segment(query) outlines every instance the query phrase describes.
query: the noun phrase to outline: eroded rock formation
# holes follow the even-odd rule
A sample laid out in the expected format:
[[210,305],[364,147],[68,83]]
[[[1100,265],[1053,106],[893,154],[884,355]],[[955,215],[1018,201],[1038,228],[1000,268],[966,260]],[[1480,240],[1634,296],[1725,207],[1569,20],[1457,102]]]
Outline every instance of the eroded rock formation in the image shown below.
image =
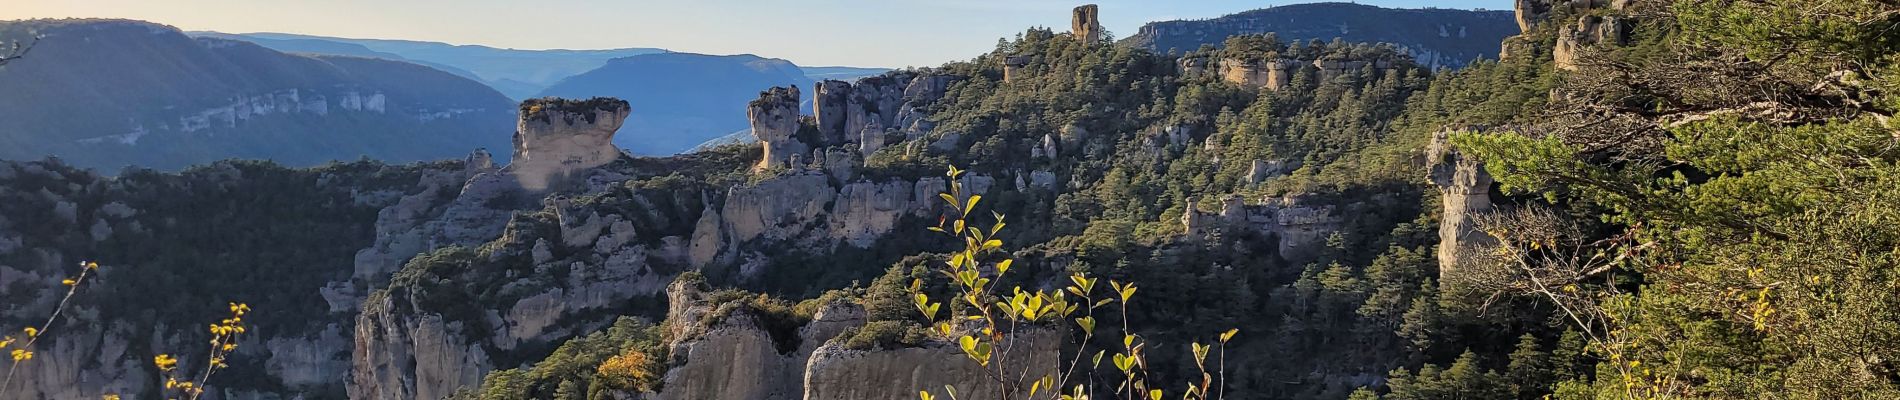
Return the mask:
[[764,156],[756,168],[760,170],[791,165],[793,159],[809,152],[809,145],[796,138],[800,127],[798,108],[800,101],[800,92],[797,86],[787,87],[775,87],[761,93],[760,97],[748,104],[748,116],[752,134],[764,145]]
[[528,99],[522,103],[514,144],[513,158],[508,168],[524,188],[534,191],[545,190],[552,184],[581,170],[599,167],[618,159],[621,153],[612,143],[613,136],[632,112],[626,101],[612,98],[595,98],[587,100],[573,100],[554,98]]
[[1448,138],[1452,130],[1448,129],[1436,133],[1428,149],[1427,156],[1430,163],[1430,180],[1439,187],[1442,198],[1440,229],[1440,241],[1437,252],[1440,268],[1440,282],[1445,281],[1448,276],[1456,273],[1462,254],[1495,243],[1495,239],[1478,229],[1475,222],[1478,216],[1491,212],[1494,208],[1490,197],[1494,181],[1485,169],[1481,161],[1461,153],[1451,146]]
[[1220,74],[1223,80],[1238,85],[1255,88],[1264,88],[1268,90],[1277,90],[1283,87],[1290,81],[1292,72],[1297,71],[1299,63],[1295,60],[1275,59],[1262,61],[1228,58],[1220,60],[1219,67]]
[[[683,280],[668,287],[670,332],[671,367],[664,376],[661,392],[650,395],[656,399],[796,400],[801,399],[883,399],[912,397],[922,390],[941,391],[945,385],[954,385],[959,393],[990,393],[993,382],[984,378],[984,370],[949,342],[933,341],[917,347],[850,349],[839,336],[867,323],[863,307],[845,300],[825,304],[791,337],[775,337],[763,327],[755,310],[742,306],[711,304],[696,283]],[[1055,366],[1065,336],[1053,328],[1027,328],[1011,334],[1018,340],[1016,350],[1008,354],[1008,365]]]
[[1099,8],[1095,3],[1076,7],[1073,11],[1072,24],[1072,31],[1075,37],[1085,43],[1095,43],[1102,40],[1102,29],[1099,19]]
[[1262,198],[1254,204],[1249,204],[1239,196],[1229,195],[1221,197],[1221,209],[1212,213],[1201,211],[1197,199],[1189,199],[1183,217],[1186,239],[1199,240],[1215,232],[1239,233],[1243,231],[1265,235],[1276,241],[1279,254],[1285,259],[1296,260],[1308,257],[1326,241],[1327,237],[1339,231],[1346,220],[1337,213],[1334,205],[1310,201],[1306,196],[1292,195]]

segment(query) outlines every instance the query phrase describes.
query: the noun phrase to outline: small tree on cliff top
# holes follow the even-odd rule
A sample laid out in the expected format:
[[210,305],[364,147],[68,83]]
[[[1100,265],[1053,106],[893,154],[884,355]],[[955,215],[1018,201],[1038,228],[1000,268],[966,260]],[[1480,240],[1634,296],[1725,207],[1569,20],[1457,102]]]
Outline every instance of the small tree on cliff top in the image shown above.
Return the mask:
[[[962,305],[962,315],[942,315],[944,303],[932,300],[923,290],[923,280],[914,280],[909,288],[916,308],[933,324],[932,332],[944,339],[954,339],[967,357],[982,367],[986,378],[995,384],[994,398],[1083,400],[1096,398],[1096,387],[1079,382],[1065,392],[1061,386],[1095,372],[1106,356],[1121,379],[1106,398],[1159,400],[1167,394],[1156,385],[1150,384],[1145,350],[1151,344],[1127,326],[1128,306],[1137,290],[1136,284],[1108,281],[1109,294],[1096,292],[1101,280],[1080,272],[1070,276],[1070,284],[1057,292],[1028,291],[1016,286],[1003,295],[993,284],[1011,270],[1014,261],[997,236],[1006,225],[1002,214],[992,213],[995,222],[987,229],[977,227],[969,220],[983,196],[963,193],[959,179],[964,172],[952,166],[947,173],[950,192],[939,194],[955,211],[955,219],[945,218],[929,229],[959,239],[965,245],[937,270],[952,282],[952,302]],[[1033,344],[1019,343],[1018,329],[1042,323],[1072,323],[1082,332],[1081,347],[1060,366],[1013,365],[1008,353]],[[1181,399],[1203,400],[1224,398],[1224,358],[1226,344],[1239,332],[1228,329],[1213,346],[1197,343],[1191,345],[1193,360],[1201,373],[1200,380],[1189,382]],[[1082,360],[1097,332],[1096,310],[1114,304],[1121,315],[1121,348],[1096,350],[1088,360]],[[1209,371],[1207,361],[1210,352],[1220,353],[1216,370]],[[942,393],[952,399],[960,398],[954,387],[946,386]],[[934,400],[938,396],[927,390],[918,393],[922,400]]]

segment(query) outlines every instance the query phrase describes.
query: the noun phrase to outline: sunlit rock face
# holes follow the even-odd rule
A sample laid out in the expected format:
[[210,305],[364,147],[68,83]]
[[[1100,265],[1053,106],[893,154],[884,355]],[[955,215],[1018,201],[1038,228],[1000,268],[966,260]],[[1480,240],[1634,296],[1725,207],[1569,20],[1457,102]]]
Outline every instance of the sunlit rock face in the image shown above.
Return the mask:
[[509,169],[526,190],[543,190],[562,177],[570,176],[578,171],[603,166],[617,159],[621,153],[612,143],[613,136],[630,114],[630,106],[626,101],[612,98],[596,98],[585,100],[573,100],[554,98],[525,100],[521,105],[517,131],[514,137],[514,154]]
[[794,164],[793,159],[799,159],[801,154],[809,154],[809,144],[799,141],[797,134],[800,127],[798,106],[800,102],[800,90],[795,87],[774,87],[761,93],[760,97],[748,104],[748,116],[753,134],[764,146],[764,156],[757,168],[763,169]]
[[1075,36],[1087,43],[1095,43],[1102,39],[1102,29],[1099,19],[1099,8],[1095,3],[1076,7],[1073,11],[1072,24],[1072,31]]
[[1495,239],[1478,229],[1476,221],[1478,217],[1495,209],[1490,197],[1494,180],[1486,171],[1483,162],[1473,157],[1461,153],[1450,144],[1449,137],[1452,130],[1448,129],[1436,133],[1428,149],[1431,181],[1439,188],[1442,195],[1442,215],[1440,225],[1440,242],[1437,255],[1440,266],[1440,281],[1445,280],[1459,271],[1458,266],[1465,252],[1495,244]]

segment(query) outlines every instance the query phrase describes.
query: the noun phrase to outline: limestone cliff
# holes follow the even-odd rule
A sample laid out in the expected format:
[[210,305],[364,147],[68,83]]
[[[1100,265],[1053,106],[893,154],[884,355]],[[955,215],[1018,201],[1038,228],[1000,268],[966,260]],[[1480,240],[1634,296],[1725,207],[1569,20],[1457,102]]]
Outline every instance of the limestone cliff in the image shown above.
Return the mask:
[[1306,71],[1311,71],[1319,80],[1331,80],[1350,73],[1358,72],[1370,67],[1375,74],[1382,74],[1395,69],[1411,67],[1411,62],[1401,53],[1389,50],[1385,53],[1354,56],[1337,55],[1297,58],[1287,52],[1283,45],[1266,40],[1266,48],[1244,49],[1223,49],[1210,52],[1197,52],[1186,55],[1178,63],[1183,75],[1198,76],[1211,74],[1217,79],[1239,86],[1267,90],[1278,90],[1289,84],[1294,77]]
[[[839,336],[865,324],[866,314],[861,305],[843,299],[824,304],[792,337],[776,337],[761,326],[759,312],[742,304],[711,304],[701,283],[683,280],[668,287],[671,360],[660,392],[649,394],[652,399],[807,400],[860,400],[907,398],[922,390],[940,391],[946,385],[954,385],[960,393],[990,393],[994,384],[983,376],[983,369],[950,343],[935,340],[918,347],[880,348],[861,350],[847,348]],[[1037,370],[1056,366],[1065,335],[1051,328],[1031,328],[1014,333],[1019,347],[1008,355],[1007,363]],[[787,339],[796,342],[796,346],[781,346]]]
[[801,126],[797,109],[800,102],[800,91],[796,86],[788,87],[775,87],[761,93],[759,98],[748,104],[748,116],[751,126],[751,133],[764,145],[764,156],[756,168],[760,170],[801,164],[800,156],[809,152],[810,145],[796,137]]
[[1494,209],[1491,199],[1493,180],[1479,160],[1462,154],[1449,143],[1448,137],[1451,132],[1448,128],[1435,134],[1426,154],[1430,163],[1430,179],[1439,189],[1442,199],[1441,205],[1440,238],[1437,253],[1440,269],[1440,282],[1445,281],[1448,275],[1455,274],[1463,253],[1494,243],[1495,239],[1478,229],[1475,222],[1477,217]]
[[535,191],[544,190],[551,184],[578,171],[600,167],[619,158],[622,152],[612,142],[613,136],[630,115],[631,111],[627,101],[610,98],[595,98],[587,100],[571,100],[555,98],[529,99],[522,103],[514,140],[513,158],[508,168],[524,188]]
[[1086,43],[1094,43],[1102,40],[1102,29],[1099,18],[1099,7],[1093,4],[1074,7],[1072,21],[1072,32],[1076,38]]
[[1307,196],[1293,195],[1264,197],[1250,205],[1241,196],[1229,195],[1221,198],[1219,210],[1212,213],[1201,211],[1198,200],[1190,198],[1182,219],[1187,240],[1198,240],[1214,232],[1261,234],[1273,239],[1277,244],[1278,253],[1283,259],[1298,260],[1307,258],[1325,242],[1328,236],[1340,231],[1346,219],[1337,213],[1335,205],[1312,200]]

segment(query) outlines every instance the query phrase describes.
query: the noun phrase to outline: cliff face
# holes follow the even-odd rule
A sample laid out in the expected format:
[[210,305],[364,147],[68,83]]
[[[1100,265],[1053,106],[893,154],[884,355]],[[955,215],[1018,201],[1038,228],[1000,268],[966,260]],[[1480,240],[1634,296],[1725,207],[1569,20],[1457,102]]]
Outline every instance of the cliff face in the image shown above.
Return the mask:
[[1440,269],[1440,281],[1444,282],[1449,275],[1456,274],[1458,263],[1465,253],[1496,243],[1495,239],[1478,229],[1475,222],[1478,217],[1494,210],[1491,198],[1493,179],[1485,170],[1482,162],[1459,153],[1448,141],[1449,130],[1437,132],[1427,151],[1431,181],[1438,186],[1442,199],[1439,242],[1437,253]]
[[[919,136],[929,128],[920,110],[946,91],[950,78],[903,73],[847,84],[821,84],[812,119],[825,127],[809,126],[798,112],[799,90],[781,87],[763,93],[748,112],[766,149],[753,166],[762,176],[729,187],[699,187],[631,192],[621,183],[646,172],[630,169],[611,147],[612,128],[628,115],[623,102],[535,100],[523,104],[514,164],[498,170],[490,167],[437,178],[426,191],[401,197],[378,220],[379,241],[359,254],[358,279],[372,283],[389,280],[388,288],[371,293],[357,318],[349,392],[353,398],[405,399],[428,398],[475,385],[489,371],[516,365],[495,365],[496,360],[520,359],[530,343],[555,343],[588,330],[629,300],[655,297],[673,276],[687,269],[727,269],[744,281],[770,271],[774,253],[788,250],[823,254],[843,245],[868,248],[894,231],[902,219],[932,217],[939,211],[937,193],[946,189],[944,179],[858,178],[862,135],[896,135],[882,126],[907,126]],[[669,393],[693,393],[680,398],[800,398],[804,355],[854,323],[848,318],[811,327],[803,352],[783,353],[750,316],[729,317],[674,345],[676,356],[691,360],[667,376]],[[989,191],[994,179],[969,175],[964,182],[975,194]],[[352,298],[345,284],[334,284],[340,302]],[[403,252],[424,254],[397,268]],[[522,200],[545,195],[538,209]],[[683,315],[701,312],[688,307],[671,312]],[[464,296],[481,296],[481,301],[449,300]],[[845,135],[853,127],[863,127],[859,135]],[[459,187],[447,182],[467,176]],[[761,382],[752,387],[732,382]]]
[[1094,43],[1102,40],[1102,30],[1099,18],[1099,6],[1092,4],[1074,7],[1072,19],[1072,34],[1085,43]]
[[[1515,14],[1521,34],[1507,39],[1503,46],[1505,55],[1534,53],[1532,36],[1545,27],[1555,23],[1555,45],[1545,50],[1551,53],[1555,65],[1561,70],[1576,71],[1582,54],[1596,47],[1611,47],[1628,45],[1636,21],[1627,15],[1636,2],[1626,0],[1518,0],[1515,4]],[[1548,30],[1542,30],[1543,34],[1550,34]]]
[[[651,399],[808,400],[888,399],[915,396],[921,390],[939,391],[946,385],[956,386],[958,393],[988,393],[995,389],[980,367],[952,343],[932,342],[920,346],[889,349],[854,350],[846,348],[839,335],[866,324],[864,307],[844,300],[825,304],[796,333],[796,338],[775,338],[761,326],[754,309],[707,303],[704,291],[693,283],[676,281],[668,290],[672,356],[659,393],[651,393]],[[1064,335],[1054,329],[1034,328],[1015,333],[1019,347],[1004,361],[1011,365],[1056,366]],[[777,344],[785,339],[794,339],[798,345],[789,348]]]
[[[851,83],[839,81],[825,81],[818,83],[819,92],[813,103],[813,112],[822,143],[808,143],[814,147],[835,146],[854,147],[860,154],[870,154],[882,148],[885,144],[919,137],[933,129],[935,125],[925,117],[924,108],[941,98],[955,78],[947,75],[922,74],[911,72],[896,72],[867,78]],[[886,136],[902,134],[903,139],[894,139]]]
[[759,99],[753,101],[748,105],[747,113],[752,133],[764,146],[764,155],[755,169],[760,170],[803,164],[802,155],[809,151],[809,146],[797,137],[801,126],[798,109],[800,102],[800,91],[796,86],[788,87],[775,87],[761,93]]
[[[379,209],[399,209],[408,192],[465,174],[461,161],[411,166],[389,166],[366,162],[299,171],[261,163],[223,162],[177,174],[141,173],[111,179],[53,162],[20,163],[0,162],[0,284],[10,296],[37,301],[14,303],[0,313],[0,325],[17,327],[44,322],[77,260],[96,259],[105,266],[85,286],[64,317],[36,347],[37,353],[0,398],[95,398],[111,392],[130,398],[155,397],[150,359],[159,352],[177,354],[183,365],[201,365],[202,321],[224,304],[209,293],[272,311],[255,316],[252,331],[241,344],[237,361],[247,370],[245,379],[224,381],[216,387],[228,398],[269,398],[276,391],[341,396],[350,364],[351,321],[359,299],[351,282],[329,282],[353,274],[352,257],[370,244]],[[217,243],[231,254],[262,254],[276,249],[297,248],[298,255],[272,257],[266,263],[243,257],[178,259],[177,255],[194,251],[194,243]],[[223,202],[277,205],[273,207],[202,207]],[[208,276],[245,284],[216,289]],[[361,259],[367,267],[380,261],[372,256]]]
[[1187,237],[1192,241],[1217,231],[1232,234],[1245,232],[1263,235],[1274,239],[1278,243],[1277,251],[1281,257],[1290,260],[1304,260],[1325,243],[1327,237],[1339,231],[1346,219],[1336,213],[1336,206],[1293,195],[1262,198],[1250,205],[1242,197],[1230,195],[1220,199],[1219,211],[1214,213],[1200,211],[1198,201],[1191,200],[1182,219]]
[[579,171],[600,167],[619,158],[622,152],[613,144],[613,136],[630,114],[628,102],[619,99],[599,98],[582,101],[575,101],[553,98],[527,100],[522,103],[514,141],[515,147],[513,159],[508,168],[528,190],[543,190],[559,179]]

